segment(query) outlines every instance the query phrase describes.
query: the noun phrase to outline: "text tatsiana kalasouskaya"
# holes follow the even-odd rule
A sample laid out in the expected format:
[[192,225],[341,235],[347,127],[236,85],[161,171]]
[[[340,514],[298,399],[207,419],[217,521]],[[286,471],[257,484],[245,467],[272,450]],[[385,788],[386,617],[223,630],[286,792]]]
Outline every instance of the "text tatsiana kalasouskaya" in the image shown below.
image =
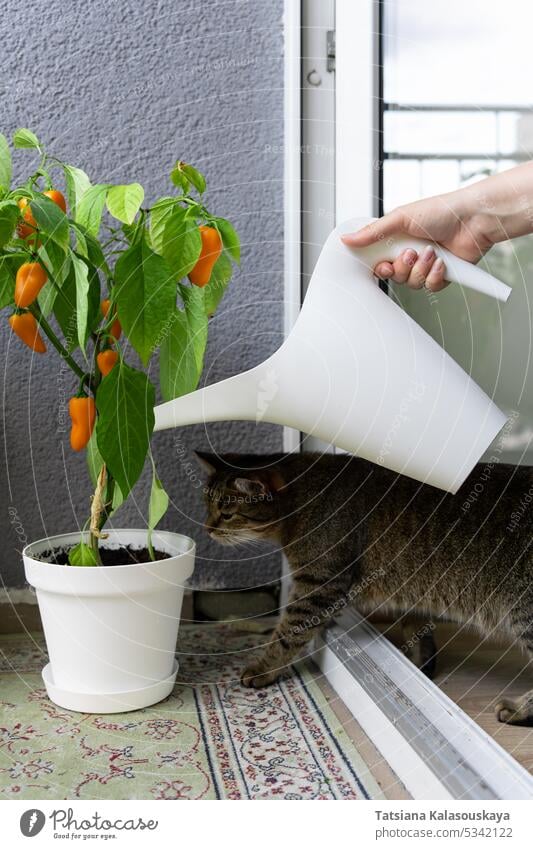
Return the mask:
[[509,812],[501,812],[483,809],[476,811],[451,811],[443,809],[442,810],[418,811],[399,810],[387,811],[376,810],[375,813],[378,820],[383,821],[409,821],[413,820],[424,821],[428,820],[433,821],[458,821],[462,820],[469,821],[489,821],[498,823],[511,820]]

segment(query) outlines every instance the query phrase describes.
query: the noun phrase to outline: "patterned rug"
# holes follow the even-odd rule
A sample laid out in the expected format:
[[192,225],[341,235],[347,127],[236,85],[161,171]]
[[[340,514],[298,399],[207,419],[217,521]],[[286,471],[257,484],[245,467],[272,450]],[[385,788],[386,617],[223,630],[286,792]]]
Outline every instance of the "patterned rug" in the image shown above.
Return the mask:
[[34,799],[351,799],[384,798],[373,777],[343,730],[307,662],[299,662],[290,677],[265,690],[247,690],[238,683],[239,673],[249,656],[265,639],[265,635],[237,629],[225,623],[182,627],[179,642],[180,675],[172,694],[156,706],[134,712],[104,716],[72,713],[49,702],[39,673],[47,658],[42,634],[0,636],[0,794],[3,798]]

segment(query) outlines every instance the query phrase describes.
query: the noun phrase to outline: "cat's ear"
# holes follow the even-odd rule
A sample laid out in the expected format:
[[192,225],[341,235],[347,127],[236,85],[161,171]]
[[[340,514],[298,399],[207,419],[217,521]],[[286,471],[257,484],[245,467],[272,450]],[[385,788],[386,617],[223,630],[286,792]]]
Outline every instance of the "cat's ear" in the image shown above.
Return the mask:
[[285,482],[281,474],[278,469],[272,468],[258,474],[254,474],[248,477],[239,477],[235,479],[234,483],[237,490],[247,496],[258,498],[265,498],[276,492],[284,486]]
[[212,453],[205,452],[193,451],[201,468],[209,475],[213,475],[217,471],[218,467],[216,463],[217,459],[216,455]]
[[271,493],[269,488],[265,482],[257,478],[246,478],[240,477],[235,479],[234,484],[236,489],[244,495],[253,498],[264,498],[270,495]]

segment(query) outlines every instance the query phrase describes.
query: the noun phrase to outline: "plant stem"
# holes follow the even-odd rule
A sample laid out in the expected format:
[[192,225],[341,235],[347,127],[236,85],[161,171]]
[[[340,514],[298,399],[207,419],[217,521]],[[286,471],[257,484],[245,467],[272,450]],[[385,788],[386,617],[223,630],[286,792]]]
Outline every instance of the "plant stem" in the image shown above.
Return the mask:
[[48,338],[60,355],[79,378],[90,382],[90,377],[85,373],[68,352],[60,341],[50,325],[36,305],[32,304],[29,308]]
[[104,463],[99,473],[97,483],[94,494],[92,498],[90,524],[90,546],[97,558],[97,562],[101,565],[101,560],[99,552],[99,539],[106,536],[101,533],[102,529],[109,517],[112,510],[115,481],[113,477],[109,474],[107,468]]

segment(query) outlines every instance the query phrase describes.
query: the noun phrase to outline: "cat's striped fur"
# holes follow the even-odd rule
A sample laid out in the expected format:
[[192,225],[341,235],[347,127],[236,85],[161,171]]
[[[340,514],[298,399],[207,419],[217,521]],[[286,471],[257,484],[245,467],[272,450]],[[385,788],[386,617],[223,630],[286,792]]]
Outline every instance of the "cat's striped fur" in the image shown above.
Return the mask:
[[[235,455],[198,455],[209,476],[206,491],[208,532],[222,543],[235,544],[251,539],[276,541],[288,558],[294,581],[291,598],[264,653],[243,672],[243,683],[257,688],[272,683],[326,622],[350,602],[363,612],[423,613],[427,617],[443,617],[477,626],[485,634],[503,632],[532,654],[533,650],[533,594],[532,521],[533,470],[494,463],[477,466],[455,497],[347,455],[300,454],[257,456]],[[497,708],[498,718],[509,723],[533,720],[533,690],[518,701],[504,700]],[[419,642],[425,664],[431,664],[431,634]]]

